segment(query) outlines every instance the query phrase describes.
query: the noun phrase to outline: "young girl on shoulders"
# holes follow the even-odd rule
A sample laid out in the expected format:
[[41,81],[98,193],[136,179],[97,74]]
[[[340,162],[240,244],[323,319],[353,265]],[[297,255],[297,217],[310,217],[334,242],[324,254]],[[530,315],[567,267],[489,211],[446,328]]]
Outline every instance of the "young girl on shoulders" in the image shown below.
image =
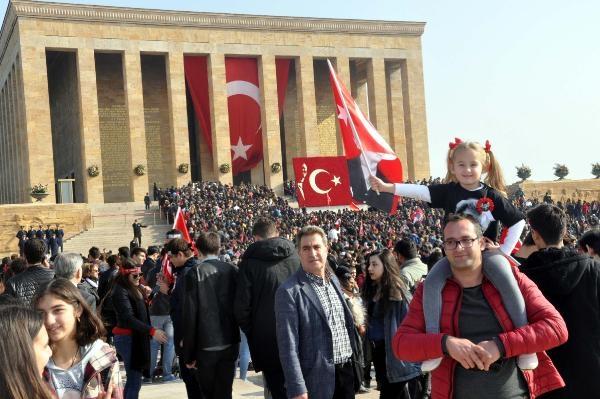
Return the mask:
[[[447,213],[468,213],[479,221],[485,236],[491,244],[498,239],[498,221],[508,230],[499,249],[503,254],[510,255],[518,241],[525,225],[524,215],[506,198],[506,189],[500,166],[493,153],[489,141],[483,146],[476,142],[464,142],[457,138],[449,146],[447,157],[448,172],[444,183],[427,186],[415,184],[387,183],[372,175],[369,180],[372,189],[376,191],[387,192],[428,202],[432,208],[442,208]],[[516,328],[527,324],[524,301],[507,259],[500,257],[489,257],[489,262],[484,262],[483,273],[500,291],[507,310]],[[447,279],[452,275],[448,261],[444,257],[429,273],[425,286],[426,293],[424,300],[431,304],[427,308],[434,310],[426,315],[427,332],[439,332],[439,319],[441,308],[441,292]],[[537,357],[533,354],[520,355],[518,362],[521,369],[531,369],[537,367]],[[422,364],[423,371],[434,370],[442,359],[433,359]],[[452,245],[461,243],[445,243],[445,246]]]

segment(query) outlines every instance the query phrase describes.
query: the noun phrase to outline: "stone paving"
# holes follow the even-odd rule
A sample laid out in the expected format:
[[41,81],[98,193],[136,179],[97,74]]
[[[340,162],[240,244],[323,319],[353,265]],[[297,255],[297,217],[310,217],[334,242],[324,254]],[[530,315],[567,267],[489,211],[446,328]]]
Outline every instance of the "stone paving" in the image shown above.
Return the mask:
[[[186,398],[185,386],[181,380],[177,380],[177,382],[165,383],[155,383],[142,386],[140,399],[155,399],[178,398]],[[233,389],[233,399],[252,398],[263,398],[262,375],[249,371],[247,381],[243,381],[237,378],[234,380]],[[378,397],[378,391],[374,390],[368,394],[356,395],[360,399],[373,399]]]

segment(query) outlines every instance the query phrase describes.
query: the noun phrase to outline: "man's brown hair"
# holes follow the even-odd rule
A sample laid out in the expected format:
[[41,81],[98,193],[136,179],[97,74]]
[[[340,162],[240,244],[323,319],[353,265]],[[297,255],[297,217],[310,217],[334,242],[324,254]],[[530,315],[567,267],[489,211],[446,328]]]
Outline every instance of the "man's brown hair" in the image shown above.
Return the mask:
[[205,255],[216,255],[219,253],[221,242],[219,234],[215,232],[202,232],[196,242],[196,247],[201,254]]

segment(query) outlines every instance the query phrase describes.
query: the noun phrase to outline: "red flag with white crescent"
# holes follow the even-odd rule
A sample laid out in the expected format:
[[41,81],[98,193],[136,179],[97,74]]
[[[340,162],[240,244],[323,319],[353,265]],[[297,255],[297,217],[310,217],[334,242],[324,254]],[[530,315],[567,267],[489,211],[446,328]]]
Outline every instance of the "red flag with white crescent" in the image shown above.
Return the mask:
[[234,175],[250,170],[258,164],[263,158],[261,116],[261,104],[258,75],[258,66],[256,58],[246,58],[226,57],[225,62],[227,89],[230,137],[232,160],[232,171]]
[[329,60],[330,80],[337,111],[337,116],[343,141],[346,160],[351,181],[352,197],[356,200],[392,214],[396,213],[399,197],[389,193],[374,193],[368,186],[368,178],[372,174],[387,182],[397,183],[402,182],[402,165],[394,151],[362,112],[345,86],[338,79]]
[[342,205],[348,205],[353,201],[350,192],[350,182],[345,157],[341,156],[339,157],[319,157],[293,158],[293,164],[296,180],[296,184],[298,204],[301,207],[312,207]]

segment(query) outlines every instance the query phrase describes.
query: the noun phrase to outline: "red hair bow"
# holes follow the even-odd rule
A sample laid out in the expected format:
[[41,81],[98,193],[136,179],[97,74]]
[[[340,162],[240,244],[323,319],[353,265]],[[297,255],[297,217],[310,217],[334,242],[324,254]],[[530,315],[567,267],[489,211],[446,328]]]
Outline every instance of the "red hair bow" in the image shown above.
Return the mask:
[[491,145],[489,141],[490,140],[486,140],[484,149],[486,153],[489,153],[491,150]]
[[454,150],[458,145],[462,143],[462,140],[458,138],[455,137],[455,141],[449,143],[449,148],[452,150]]

